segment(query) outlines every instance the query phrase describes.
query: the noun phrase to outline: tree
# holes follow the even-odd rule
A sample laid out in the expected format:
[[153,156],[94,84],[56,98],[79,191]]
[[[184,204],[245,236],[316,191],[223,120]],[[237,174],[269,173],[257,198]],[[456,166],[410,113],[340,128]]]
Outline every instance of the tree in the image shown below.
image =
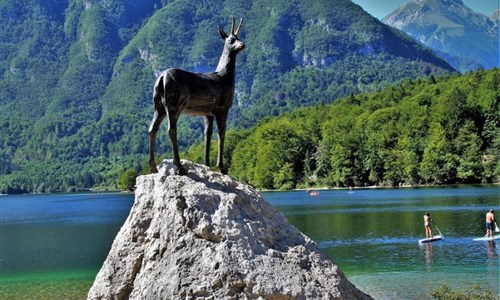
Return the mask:
[[135,187],[136,179],[138,175],[137,171],[134,169],[129,169],[119,176],[118,181],[118,185],[121,190],[128,191],[134,191]]
[[457,168],[457,176],[460,181],[466,183],[477,182],[481,178],[482,170],[480,144],[480,140],[475,130],[474,122],[468,119],[459,130],[455,145],[459,159],[459,164]]
[[457,156],[451,152],[450,145],[445,136],[445,131],[437,123],[431,131],[431,135],[429,139],[428,144],[424,151],[423,158],[421,164],[421,177],[428,183],[435,183],[440,184],[448,182],[451,180],[456,178],[456,174]]

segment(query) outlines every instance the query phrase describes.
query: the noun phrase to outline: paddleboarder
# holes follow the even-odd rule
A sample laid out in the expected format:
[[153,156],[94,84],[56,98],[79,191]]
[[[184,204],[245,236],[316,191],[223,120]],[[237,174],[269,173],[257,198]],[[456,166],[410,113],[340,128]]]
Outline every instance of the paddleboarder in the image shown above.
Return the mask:
[[491,209],[486,214],[486,237],[492,238],[493,236],[494,225],[495,223],[494,211],[495,210]]
[[427,213],[423,215],[424,221],[424,225],[426,233],[426,238],[432,238],[432,232],[431,225],[432,219],[430,213]]

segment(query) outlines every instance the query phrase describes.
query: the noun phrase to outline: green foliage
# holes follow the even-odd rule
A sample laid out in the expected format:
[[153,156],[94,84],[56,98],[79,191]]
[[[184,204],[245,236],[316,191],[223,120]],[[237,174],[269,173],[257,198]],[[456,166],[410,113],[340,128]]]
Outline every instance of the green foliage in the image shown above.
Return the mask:
[[433,299],[444,300],[493,300],[497,298],[491,289],[484,290],[480,285],[475,284],[469,288],[462,290],[453,290],[445,285],[440,286],[439,288],[431,292],[431,296]]
[[[315,151],[313,142],[318,142],[320,133],[317,127],[325,116],[321,106],[313,110],[318,113],[309,119],[309,115],[305,114],[305,110],[298,110],[291,115],[278,118],[265,120],[253,130],[249,136],[236,145],[233,152],[230,172],[236,177],[252,183],[259,187],[279,189],[295,187],[296,183],[305,177],[305,162],[308,161],[307,169],[311,169],[310,155]],[[305,122],[298,122],[302,117]]]
[[[240,35],[248,47],[238,58],[236,91],[227,126],[234,129],[249,128],[267,116],[278,116],[301,107],[330,102],[338,98],[361,92],[375,91],[401,81],[431,73],[436,76],[453,72],[452,68],[407,37],[397,34],[347,0],[289,1],[186,1],[145,0],[141,1],[22,0],[0,1],[0,110],[0,192],[30,192],[63,191],[84,188],[116,188],[118,176],[130,168],[138,169],[148,150],[147,130],[152,114],[152,87],[156,76],[165,68],[176,67],[198,72],[212,72],[215,68],[223,46],[216,29],[218,25],[229,31],[229,15],[244,18],[244,26]],[[283,147],[284,157],[278,152],[267,153],[263,151],[248,159],[260,161],[247,172],[264,186],[276,188],[292,187],[306,178],[319,178],[340,184],[365,181],[366,174],[358,179],[349,179],[359,170],[347,167],[339,174],[332,177],[325,176],[336,164],[346,165],[332,158],[333,149],[320,141],[321,127],[304,127],[299,130],[287,125],[288,131],[284,134],[270,130],[270,136],[276,134],[277,141],[269,141],[266,148]],[[178,125],[179,146],[183,149],[202,140],[203,118],[182,118]],[[478,172],[489,172],[489,181],[496,176],[495,152],[488,150],[487,163],[481,162],[484,170],[477,169],[477,161],[456,171],[463,180],[471,181]],[[225,161],[231,164],[231,153],[251,134],[234,131],[229,135],[226,145]],[[474,112],[457,110],[458,114],[442,121],[465,139],[473,133],[458,129],[455,117]],[[495,140],[495,111],[491,107],[490,115],[485,117],[485,127],[491,143]],[[157,140],[157,153],[171,153],[164,124]],[[476,74],[471,84],[481,85],[490,74]],[[476,93],[478,106],[489,101],[490,94]],[[465,108],[470,106],[460,95],[450,94],[450,101],[460,101]],[[277,163],[266,168],[259,166],[261,162],[273,160]],[[373,153],[373,164],[386,153]],[[311,139],[303,139],[304,131],[310,131]],[[362,159],[362,152],[350,155]],[[379,178],[382,174],[378,171],[371,178]],[[290,144],[276,145],[288,139]],[[273,171],[282,174],[275,179]],[[212,150],[212,162],[217,151]],[[485,151],[481,143],[479,151]]]
[[[499,84],[499,68],[457,76],[409,82],[375,93],[349,96],[330,105],[298,110],[278,118],[264,120],[250,131],[249,135],[237,144],[232,155],[231,174],[258,187],[275,189],[314,185],[345,186],[426,184],[498,182],[500,175],[498,146],[500,133],[499,111],[491,108],[498,107],[499,95],[498,89],[492,93],[490,87]],[[475,81],[478,77],[482,78],[481,82]]]
[[137,171],[134,169],[128,169],[122,174],[118,177],[118,186],[121,190],[128,191],[134,191],[135,189],[135,185],[136,179],[138,175]]

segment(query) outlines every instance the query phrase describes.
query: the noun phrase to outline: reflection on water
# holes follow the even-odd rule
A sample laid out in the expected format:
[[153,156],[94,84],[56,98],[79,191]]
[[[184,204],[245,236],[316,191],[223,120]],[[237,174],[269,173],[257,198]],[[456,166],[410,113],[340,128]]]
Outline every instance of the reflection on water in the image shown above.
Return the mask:
[[498,252],[495,241],[487,241],[487,255],[489,259],[496,259],[498,256]]
[[432,265],[432,243],[426,243],[425,246],[425,259],[427,266],[427,267],[429,271]]

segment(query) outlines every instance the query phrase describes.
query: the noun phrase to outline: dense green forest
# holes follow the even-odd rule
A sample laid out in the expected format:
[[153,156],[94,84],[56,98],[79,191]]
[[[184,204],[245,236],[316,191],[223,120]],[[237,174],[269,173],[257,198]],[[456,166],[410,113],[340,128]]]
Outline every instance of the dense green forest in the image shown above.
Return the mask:
[[[500,70],[496,68],[488,71],[479,71],[459,76],[449,76],[437,79],[432,76],[425,79],[410,80],[379,92],[346,97],[331,104],[299,109],[289,114],[275,118],[267,118],[250,130],[230,132],[227,158],[231,164],[229,172],[232,176],[250,183],[259,188],[278,189],[318,186],[338,187],[376,185],[381,186],[498,182],[500,177]],[[202,145],[187,150],[186,157],[202,163]]]
[[[176,67],[198,72],[210,72],[215,69],[222,47],[216,28],[220,26],[227,29],[232,15],[245,19],[240,37],[248,46],[238,58],[236,92],[229,118],[229,129],[249,128],[263,118],[288,113],[299,107],[331,102],[341,97],[380,89],[410,79],[431,74],[439,76],[456,72],[447,63],[406,35],[383,24],[348,0],[298,0],[254,1],[216,0],[212,1],[164,0],[5,0],[0,2],[0,142],[0,192],[40,192],[65,191],[83,188],[116,186],[119,175],[131,168],[139,170],[148,149],[147,129],[152,116],[152,87],[157,75],[164,69]],[[202,139],[202,118],[181,118],[178,132],[180,145],[184,149]],[[170,146],[163,130],[158,141],[158,153],[170,153]]]

